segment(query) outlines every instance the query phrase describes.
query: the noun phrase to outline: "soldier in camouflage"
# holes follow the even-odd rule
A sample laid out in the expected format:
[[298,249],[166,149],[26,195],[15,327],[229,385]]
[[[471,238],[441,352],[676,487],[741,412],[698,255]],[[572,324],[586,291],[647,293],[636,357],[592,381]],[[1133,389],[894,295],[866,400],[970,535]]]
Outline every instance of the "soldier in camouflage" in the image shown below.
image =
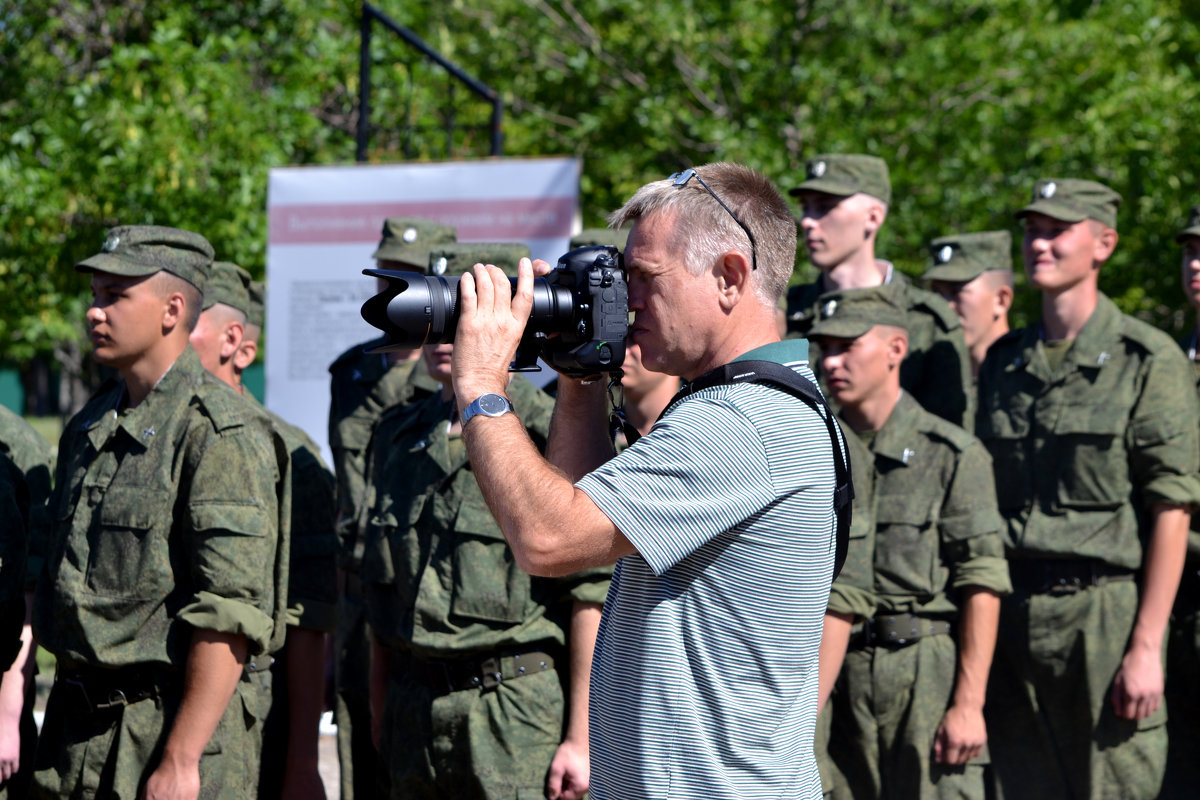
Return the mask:
[[932,264],[923,277],[930,284],[930,288],[947,302],[959,318],[971,361],[972,377],[977,376],[979,367],[992,343],[1009,331],[1008,316],[1014,298],[1011,246],[1011,235],[1007,230],[949,235],[933,240],[930,245]]
[[[589,782],[587,705],[591,655],[611,570],[594,570],[561,579],[530,578],[517,565],[484,501],[467,460],[451,388],[451,344],[426,346],[423,357],[443,391],[414,404],[389,410],[377,426],[371,449],[371,477],[375,488],[362,573],[374,653],[372,703],[379,729],[380,756],[392,799],[419,797],[476,800],[522,797],[580,798]],[[481,261],[514,267],[527,248],[501,245],[456,245],[431,252],[431,273],[456,276]],[[508,395],[535,442],[545,445],[553,403],[548,397],[519,375],[509,384]]]
[[[325,698],[325,635],[335,629],[337,612],[336,557],[338,540],[335,530],[334,477],[324,465],[317,445],[302,430],[262,407],[243,391],[235,360],[250,327],[251,277],[244,269],[228,262],[215,262],[204,300],[204,309],[190,340],[206,369],[245,397],[260,413],[265,413],[286,444],[291,461],[292,496],[287,570],[286,641],[270,670],[255,676],[263,682],[270,709],[262,727],[263,741],[258,793],[260,800],[276,798],[325,800],[324,787],[318,771],[318,729]],[[261,318],[254,319],[254,334],[261,330]]]
[[118,371],[121,378],[104,386],[66,426],[60,440],[50,533],[34,602],[33,626],[36,640],[57,657],[57,669],[37,753],[33,797],[247,798],[254,795],[256,778],[245,767],[256,748],[259,702],[243,665],[268,649],[275,630],[274,566],[280,509],[291,500],[277,457],[283,446],[271,429],[204,369],[188,344],[211,268],[212,248],[204,238],[188,231],[154,226],[112,228],[101,252],[76,266],[90,275],[94,302],[86,315],[96,360]]
[[[378,338],[353,346],[331,363],[331,398],[328,436],[337,483],[338,527],[341,546],[339,558],[341,591],[338,623],[334,645],[336,693],[334,715],[337,722],[341,800],[363,800],[374,796],[376,783],[375,750],[371,740],[368,683],[369,649],[358,574],[362,553],[360,517],[370,502],[365,498],[366,452],[373,428],[384,410],[435,393],[440,387],[429,378],[416,350],[383,354],[366,352],[384,341]],[[380,269],[425,272],[431,246],[456,241],[455,229],[425,219],[396,217],[384,221],[380,244],[372,255]]]
[[[33,585],[27,578],[40,570],[39,548],[44,545],[49,519],[47,507],[50,491],[50,445],[24,419],[6,408],[0,406],[0,457],[8,463],[15,505],[6,505],[10,512],[27,502],[28,514],[18,527],[15,519],[5,525],[5,531],[24,532],[23,546],[27,541],[31,568],[21,571],[25,577],[20,648],[13,662],[0,681],[0,799],[26,797],[32,774],[32,765],[37,739],[37,729],[33,714],[36,695],[34,676],[36,669],[30,619]],[[11,610],[7,598],[1,605]]]
[[[984,698],[995,639],[1000,595],[1010,592],[989,459],[981,443],[968,433],[923,410],[899,384],[906,343],[907,310],[880,296],[851,291],[830,293],[810,334],[821,344],[821,367],[844,421],[870,453],[863,463],[872,467],[870,500],[875,524],[870,566],[852,561],[832,596],[826,628],[833,630],[821,650],[849,644],[832,699],[829,757],[833,764],[832,796],[842,798],[983,798],[987,734],[983,719]],[[821,665],[837,661],[830,652]],[[851,629],[853,618],[867,618]]]
[[[800,200],[803,214],[798,224],[811,261],[820,274],[814,283],[792,287],[787,293],[788,331],[791,335],[807,336],[830,292],[851,290],[873,293],[906,310],[909,350],[901,372],[901,384],[926,410],[970,431],[973,425],[970,362],[958,319],[941,298],[914,286],[892,263],[875,258],[876,237],[886,218],[892,196],[887,164],[877,157],[853,154],[826,154],[809,159],[806,166],[806,179],[788,193]],[[819,351],[812,351],[812,363],[819,363]]]
[[1005,796],[1028,798],[1155,798],[1160,789],[1167,751],[1162,660],[1168,620],[1184,561],[1191,508],[1200,500],[1197,417],[1200,413],[1190,371],[1177,345],[1161,332],[1122,313],[1098,288],[1099,271],[1117,245],[1116,219],[1121,197],[1104,184],[1080,179],[1040,179],[1031,202],[1017,213],[1024,220],[1023,257],[1030,284],[1042,294],[1039,323],[1010,333],[993,344],[980,370],[978,432],[993,457],[999,508],[1004,518],[1014,594],[1003,602],[988,714],[995,769]]
[[[1200,782],[1200,762],[1196,757],[1200,750],[1200,666],[1200,515],[1193,512],[1189,534],[1186,560],[1172,615],[1168,650],[1165,698],[1168,708],[1168,758],[1161,799],[1178,800],[1194,797]],[[1193,309],[1200,313],[1200,206],[1193,206],[1186,226],[1175,238],[1183,247],[1181,275],[1183,291]],[[1179,342],[1192,365],[1197,392],[1200,395],[1200,323]]]

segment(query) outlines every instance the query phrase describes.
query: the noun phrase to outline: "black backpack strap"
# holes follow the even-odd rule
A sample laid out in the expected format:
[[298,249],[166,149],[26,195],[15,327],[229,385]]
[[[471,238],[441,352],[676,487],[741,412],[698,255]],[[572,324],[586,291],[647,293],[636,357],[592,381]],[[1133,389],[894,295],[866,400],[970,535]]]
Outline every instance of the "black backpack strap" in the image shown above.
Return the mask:
[[[790,368],[774,362],[759,360],[746,360],[726,364],[700,376],[679,391],[660,415],[660,419],[667,414],[674,405],[697,391],[721,385],[745,383],[760,383],[789,393],[803,401],[823,417],[831,440],[835,470],[835,487],[833,502],[837,519],[835,549],[834,578],[839,575],[846,559],[853,508],[854,491],[849,456],[834,414],[817,387],[810,381]],[[631,445],[637,438],[629,439]]]

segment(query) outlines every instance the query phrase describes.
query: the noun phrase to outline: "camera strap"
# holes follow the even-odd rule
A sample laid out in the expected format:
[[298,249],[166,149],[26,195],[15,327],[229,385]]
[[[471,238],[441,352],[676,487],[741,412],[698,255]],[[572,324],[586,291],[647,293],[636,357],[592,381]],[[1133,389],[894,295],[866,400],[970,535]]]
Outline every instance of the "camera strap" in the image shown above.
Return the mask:
[[[831,441],[835,468],[835,487],[833,499],[837,521],[833,578],[839,575],[846,558],[854,495],[848,451],[845,447],[839,427],[832,411],[816,386],[810,381],[790,368],[774,362],[759,360],[747,360],[729,363],[703,374],[685,385],[674,397],[660,415],[660,420],[678,403],[696,392],[717,386],[750,383],[757,383],[789,393],[813,408],[824,420]],[[611,425],[623,424],[630,446],[639,438],[638,432],[625,420],[623,409],[614,405]]]

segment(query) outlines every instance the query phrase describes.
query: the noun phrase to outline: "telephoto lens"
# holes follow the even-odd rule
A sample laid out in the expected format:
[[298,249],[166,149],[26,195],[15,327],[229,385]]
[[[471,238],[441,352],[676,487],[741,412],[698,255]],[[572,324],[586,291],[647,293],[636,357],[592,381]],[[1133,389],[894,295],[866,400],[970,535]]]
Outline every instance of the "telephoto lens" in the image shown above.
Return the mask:
[[[514,369],[536,369],[537,357],[568,375],[587,375],[614,370],[622,364],[628,321],[628,294],[620,251],[610,245],[579,248],[563,255],[550,275],[533,280],[533,307]],[[430,276],[404,271],[364,269],[362,274],[386,280],[387,287],[364,303],[360,314],[370,324],[385,333],[385,343],[374,350],[378,352],[412,349],[427,344],[454,342],[459,316],[459,277]],[[514,292],[518,279],[510,278]]]

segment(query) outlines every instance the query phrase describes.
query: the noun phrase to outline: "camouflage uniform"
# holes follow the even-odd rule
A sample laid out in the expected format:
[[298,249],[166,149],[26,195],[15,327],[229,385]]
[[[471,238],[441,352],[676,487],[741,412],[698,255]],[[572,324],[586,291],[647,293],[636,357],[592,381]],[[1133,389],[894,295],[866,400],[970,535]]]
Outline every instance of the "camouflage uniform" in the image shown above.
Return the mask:
[[[848,291],[881,294],[889,302],[907,311],[905,326],[909,334],[909,350],[901,368],[901,384],[927,411],[969,431],[973,428],[974,408],[973,383],[970,358],[962,334],[960,321],[943,299],[932,293],[913,286],[909,277],[893,269],[891,281],[881,286]],[[828,302],[832,293],[825,290],[820,279],[815,283],[792,287],[788,292],[788,335],[806,336],[820,317],[822,307]],[[810,341],[810,363],[819,364],[820,352],[815,343]]]
[[[47,507],[50,491],[50,445],[25,420],[5,407],[0,406],[0,451],[16,471],[5,480],[12,483],[12,496],[16,504],[5,503],[7,518],[24,504],[28,505],[27,513],[18,529],[13,522],[6,524],[5,531],[23,531],[22,547],[27,546],[29,568],[20,570],[25,592],[33,592],[32,577],[41,568],[40,549],[44,545],[49,519]],[[36,695],[36,683],[31,680],[27,682],[25,700],[20,721],[20,770],[0,787],[0,798],[25,797],[32,775],[32,767],[38,733],[33,714]],[[5,610],[1,613],[6,627],[19,610],[18,632],[24,620],[24,593],[18,589],[19,606],[7,595],[0,603]],[[0,562],[7,566],[12,563],[7,555]],[[35,645],[30,650],[29,658],[34,659]],[[9,497],[9,489],[4,488],[4,497]]]
[[[1171,800],[1194,797],[1200,782],[1200,762],[1196,759],[1200,750],[1200,673],[1200,513],[1193,511],[1188,541],[1187,558],[1173,611],[1169,641],[1165,699],[1168,709],[1168,757],[1161,798]],[[1200,361],[1196,357],[1198,334],[1194,331],[1180,343],[1189,354],[1198,395],[1200,395]]]
[[[386,342],[383,337],[353,346],[331,363],[331,397],[328,437],[337,484],[338,532],[341,542],[339,565],[343,577],[334,647],[336,689],[334,715],[338,733],[341,800],[362,800],[376,795],[376,751],[370,737],[368,670],[370,657],[358,571],[362,556],[361,516],[368,505],[364,496],[367,449],[374,426],[385,409],[412,401],[438,390],[417,360],[391,364],[386,355],[363,352]],[[456,241],[455,229],[423,219],[398,217],[384,220],[380,243],[372,258],[382,262],[396,262],[420,272],[427,267],[429,246]]]
[[[853,513],[846,558],[841,571],[831,588],[828,610],[853,616],[857,624],[873,616],[875,607],[873,559],[875,548],[875,524],[873,514],[874,479],[873,456],[857,435],[842,420],[838,419],[849,456],[854,490]],[[838,779],[837,771],[829,757],[828,748],[832,717],[832,703],[827,703],[819,716],[814,747],[824,791],[827,796],[831,794]]]
[[[833,697],[830,755],[838,771],[833,793],[835,797],[983,797],[983,758],[961,768],[937,764],[932,757],[935,734],[952,699],[957,663],[955,638],[947,634],[959,615],[957,591],[975,585],[1003,594],[1010,590],[988,456],[977,439],[924,410],[904,391],[886,423],[869,441],[874,463],[874,621],[857,626]],[[930,629],[941,635],[923,635],[894,644],[876,639],[899,614],[904,617],[899,630]]]
[[[567,639],[573,602],[603,603],[611,570],[599,568],[564,579],[533,578],[519,569],[475,482],[461,437],[447,435],[447,422],[452,407],[436,395],[410,407],[389,412],[380,423],[375,444],[390,454],[375,476],[379,483],[362,569],[368,619],[376,639],[392,653],[393,667],[389,680],[380,747],[393,798],[425,797],[482,798],[542,797],[551,760],[565,732]],[[544,448],[553,403],[521,376],[513,378],[507,394],[536,444]],[[470,685],[470,675],[481,679],[485,671],[501,671],[506,677],[496,685]],[[518,655],[530,661],[522,677]],[[546,655],[554,668],[541,670]],[[494,669],[484,663],[494,657]]]
[[[58,675],[48,703],[36,764],[35,797],[93,796],[136,798],[157,762],[183,691],[183,672],[195,628],[245,636],[251,655],[266,651],[273,636],[278,509],[290,501],[278,457],[283,447],[261,417],[249,414],[243,400],[206,372],[189,346],[137,408],[122,408],[124,382],[107,384],[66,426],[60,444],[49,541],[34,606],[34,630],[38,641],[58,658]],[[262,718],[258,695],[243,676],[200,763],[201,798],[253,797],[256,777],[245,766],[256,749],[256,721]],[[100,707],[114,697],[124,701]]]
[[978,432],[993,457],[999,506],[1007,523],[1006,540],[1015,591],[1003,604],[989,699],[988,722],[996,771],[1006,792],[1029,798],[1150,798],[1159,791],[1166,753],[1165,708],[1138,722],[1117,717],[1110,702],[1112,683],[1126,649],[1139,605],[1136,575],[1141,566],[1153,503],[1194,505],[1200,498],[1197,470],[1197,401],[1186,364],[1176,345],[1162,333],[1121,313],[1104,295],[1058,368],[1051,367],[1037,326],[1014,331],[993,344],[980,370]]
[[[330,633],[336,629],[338,606],[336,563],[338,543],[334,526],[335,516],[334,477],[322,460],[319,448],[303,431],[272,412],[265,411],[283,440],[291,459],[292,492],[286,626]],[[290,716],[287,646],[275,653],[273,665],[266,676],[270,692],[269,711],[262,727],[262,768],[259,774],[258,797],[264,800],[281,796],[283,773],[288,751],[288,737],[292,724]]]

